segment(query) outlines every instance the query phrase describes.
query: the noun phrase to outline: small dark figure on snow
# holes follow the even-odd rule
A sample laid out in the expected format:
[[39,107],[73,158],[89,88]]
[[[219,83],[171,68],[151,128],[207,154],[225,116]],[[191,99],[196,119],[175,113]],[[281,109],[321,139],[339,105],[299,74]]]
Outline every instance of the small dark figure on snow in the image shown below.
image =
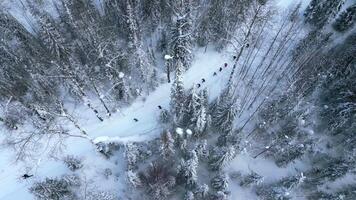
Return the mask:
[[24,179],[26,179],[32,177],[33,175],[24,174],[22,177]]
[[234,60],[238,57],[235,56],[233,56],[233,60]]
[[201,86],[202,85],[198,83],[197,86],[197,88],[200,88]]
[[218,74],[215,72],[214,71],[213,76],[216,76]]
[[136,122],[140,121],[136,118],[132,119]]
[[205,83],[205,79],[203,77],[202,79],[202,83]]
[[227,67],[229,65],[226,63],[225,62],[224,67]]
[[219,70],[220,73],[222,71],[222,67],[220,67]]
[[161,111],[162,108],[159,104],[158,109],[160,109]]
[[246,46],[246,48],[249,48],[249,43],[247,43]]

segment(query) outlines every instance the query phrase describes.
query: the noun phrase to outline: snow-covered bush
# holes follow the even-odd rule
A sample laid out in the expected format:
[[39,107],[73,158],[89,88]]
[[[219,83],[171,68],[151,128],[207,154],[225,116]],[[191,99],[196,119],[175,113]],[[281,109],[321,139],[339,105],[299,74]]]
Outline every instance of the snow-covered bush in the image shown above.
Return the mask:
[[105,168],[103,174],[106,179],[107,179],[111,176],[112,176],[113,173],[111,169],[109,168]]
[[252,172],[247,175],[243,176],[241,174],[240,179],[240,186],[245,187],[252,186],[250,185],[257,184],[263,180],[263,177],[256,173],[256,172]]
[[97,151],[101,153],[107,158],[111,157],[115,151],[118,151],[122,146],[122,144],[114,142],[99,142],[95,144],[96,146]]
[[85,200],[116,200],[118,199],[117,195],[111,192],[103,191],[96,191],[94,188],[93,190],[89,190],[85,196]]
[[83,167],[82,160],[80,158],[70,155],[66,156],[63,160],[63,161],[68,168],[72,171],[75,171]]
[[78,177],[74,175],[67,175],[60,178],[47,178],[43,181],[38,182],[34,183],[34,185],[30,187],[30,191],[37,199],[42,200],[57,200],[61,199],[66,200],[71,200],[76,199],[78,198],[75,192],[74,193],[74,188],[79,187],[81,184],[79,177]]

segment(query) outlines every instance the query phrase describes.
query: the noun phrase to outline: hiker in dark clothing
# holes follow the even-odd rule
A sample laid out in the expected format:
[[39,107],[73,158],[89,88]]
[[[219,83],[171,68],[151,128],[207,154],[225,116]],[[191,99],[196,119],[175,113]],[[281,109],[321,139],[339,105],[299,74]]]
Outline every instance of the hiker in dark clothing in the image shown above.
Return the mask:
[[200,88],[201,86],[202,85],[198,83],[197,86],[197,88]]
[[229,65],[226,63],[225,62],[224,67],[227,67]]
[[247,43],[246,46],[246,48],[249,48],[249,43]]
[[215,72],[214,71],[213,76],[216,76],[218,74]]
[[26,179],[32,177],[33,175],[24,174],[22,177],[24,179]]
[[158,108],[161,110],[162,108],[159,104]]
[[205,83],[205,79],[203,77],[202,79],[202,83]]
[[222,71],[222,67],[220,67],[219,70],[220,73]]
[[233,56],[233,60],[234,60],[238,57],[235,56]]
[[132,119],[136,122],[140,121],[136,118]]

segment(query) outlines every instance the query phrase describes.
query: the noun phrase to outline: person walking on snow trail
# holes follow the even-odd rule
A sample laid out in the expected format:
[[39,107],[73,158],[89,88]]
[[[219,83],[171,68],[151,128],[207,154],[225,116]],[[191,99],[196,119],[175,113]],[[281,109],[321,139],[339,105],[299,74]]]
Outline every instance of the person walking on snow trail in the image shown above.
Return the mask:
[[24,174],[22,177],[23,179],[27,179],[33,176],[33,175]]
[[202,79],[202,83],[205,83],[205,79],[203,77]]

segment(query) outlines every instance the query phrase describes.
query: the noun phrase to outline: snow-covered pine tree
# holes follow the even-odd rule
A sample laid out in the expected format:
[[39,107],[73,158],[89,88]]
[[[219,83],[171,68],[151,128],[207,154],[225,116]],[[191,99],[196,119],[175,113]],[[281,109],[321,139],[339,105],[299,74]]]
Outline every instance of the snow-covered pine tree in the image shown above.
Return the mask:
[[133,66],[138,70],[137,77],[135,78],[141,79],[145,83],[149,83],[151,78],[153,74],[153,66],[149,61],[147,53],[144,49],[142,42],[142,38],[141,27],[140,27],[136,9],[134,1],[130,0],[126,0],[126,21],[128,29],[128,47],[131,53],[130,61]]
[[171,119],[171,115],[167,109],[162,109],[159,116],[159,121],[164,124],[165,124],[169,123]]
[[183,112],[183,116],[181,121],[181,125],[184,127],[189,127],[196,122],[196,118],[200,104],[200,98],[196,90],[198,88],[194,87],[189,91],[184,103]]
[[142,185],[141,181],[137,173],[131,170],[128,170],[126,173],[128,183],[130,183],[132,187],[133,186],[135,188],[140,187],[138,186],[142,186]]
[[224,134],[227,134],[233,130],[233,122],[236,116],[239,109],[239,106],[235,98],[222,97],[219,101],[218,101],[216,106],[212,112],[212,122],[214,126]]
[[141,181],[145,187],[144,188],[145,190],[148,194],[154,200],[165,200],[172,192],[172,188],[176,185],[176,181],[174,176],[172,176],[171,169],[170,171],[171,167],[170,165],[169,167],[161,162],[153,162],[155,163],[151,163],[147,170],[143,173],[140,174],[140,177]]
[[178,62],[178,59],[182,63],[184,71],[190,68],[191,63],[192,59],[192,22],[190,18],[189,18],[191,10],[191,3],[187,3],[188,0],[183,0],[178,2],[177,1],[177,6],[175,10],[175,23],[174,27],[172,31],[172,39],[171,43],[173,54],[174,62]]
[[202,135],[206,134],[207,128],[207,126],[209,122],[209,116],[206,111],[206,109],[205,107],[201,105],[197,112],[197,116],[196,121],[194,128],[194,136],[198,137]]
[[207,199],[209,195],[209,186],[206,184],[204,184],[200,186],[199,187],[196,192],[196,195],[198,199]]
[[234,146],[229,146],[227,147],[215,147],[214,150],[213,148],[209,154],[209,165],[212,170],[219,170],[223,167],[227,165],[236,155],[236,150]]
[[212,198],[215,200],[228,200],[228,195],[221,191],[218,191],[214,194],[212,194]]
[[350,6],[344,11],[339,15],[333,24],[333,28],[337,31],[340,32],[344,32],[352,28],[355,22],[356,14],[356,4],[354,4]]
[[127,143],[125,147],[125,157],[127,161],[127,166],[128,170],[133,170],[137,168],[137,162],[139,159],[139,151],[137,145],[133,143]]
[[186,186],[189,189],[193,189],[196,187],[197,181],[197,173],[198,163],[199,165],[198,157],[195,151],[193,151],[195,150],[191,151],[188,159],[181,159],[181,161],[178,167],[178,169],[177,178],[181,180]]
[[39,22],[41,26],[40,36],[41,40],[44,44],[45,48],[49,49],[49,51],[54,58],[62,61],[66,61],[69,53],[69,51],[65,44],[65,40],[61,35],[57,29],[53,24],[51,21],[50,17],[44,14],[39,17]]
[[187,190],[184,196],[184,200],[194,200],[195,198],[194,197],[194,193],[193,192],[188,190],[188,192]]
[[176,124],[179,124],[183,116],[183,109],[185,97],[185,92],[183,82],[183,70],[184,72],[183,66],[180,60],[177,60],[176,66],[175,77],[171,90],[171,99],[170,104],[172,113],[174,118],[173,119]]
[[169,130],[167,130],[163,132],[161,136],[161,146],[160,148],[161,154],[165,160],[166,159],[167,159],[174,155],[175,150],[174,147],[174,140]]
[[345,1],[346,0],[312,0],[309,5],[306,9],[304,14],[306,22],[316,27],[317,28],[321,28],[323,27],[330,22],[330,20],[334,18],[340,10]]
[[227,200],[229,192],[227,190],[228,186],[228,182],[227,177],[224,173],[218,173],[216,176],[211,179],[211,186],[215,191],[215,193],[213,193],[213,199],[223,200]]
[[78,197],[74,190],[75,187],[79,187],[81,185],[79,177],[78,177],[74,175],[66,175],[60,178],[47,178],[43,181],[39,182],[37,182],[29,189],[32,194],[38,199],[41,200],[57,200],[62,199],[64,200],[77,199]]
[[119,100],[126,104],[130,103],[131,100],[134,99],[134,94],[133,96],[132,92],[129,87],[125,78],[121,78],[117,84],[116,82],[112,89],[113,91],[114,99]]
[[214,0],[210,0],[206,6],[202,8],[206,14],[202,16],[201,22],[199,24],[197,28],[197,43],[201,46],[205,46],[210,43],[215,44],[218,49],[222,49],[228,44],[240,21],[245,18],[246,12],[251,11],[250,4],[254,3],[254,1],[232,0],[224,1]]
[[222,173],[218,173],[215,177],[212,178],[211,183],[212,188],[216,190],[217,191],[221,191],[225,192],[227,190],[228,186],[228,182],[226,174]]
[[212,122],[211,121],[211,115],[209,114],[208,94],[206,89],[205,89],[201,91],[199,95],[199,105],[198,109],[194,115],[193,116],[192,120],[193,124],[195,122],[193,125],[194,135],[197,137],[201,136],[206,134],[206,133],[210,127]]
[[148,23],[147,26],[145,26],[148,32],[154,32],[159,25],[160,25],[162,16],[161,17],[162,13],[161,1],[159,0],[144,0],[143,3],[143,17],[144,22]]

